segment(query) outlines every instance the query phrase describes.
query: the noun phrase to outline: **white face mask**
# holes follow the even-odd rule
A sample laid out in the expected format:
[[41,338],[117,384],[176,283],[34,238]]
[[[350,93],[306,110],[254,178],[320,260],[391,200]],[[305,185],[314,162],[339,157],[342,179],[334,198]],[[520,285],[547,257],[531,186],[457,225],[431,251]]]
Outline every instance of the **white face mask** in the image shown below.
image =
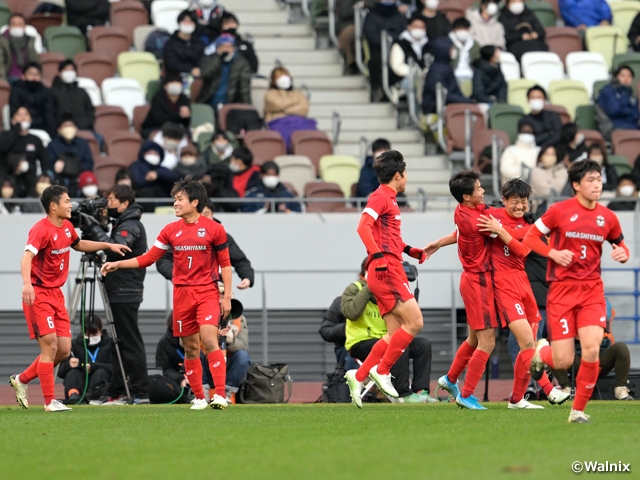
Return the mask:
[[98,191],[98,186],[96,185],[88,185],[82,188],[82,192],[85,197],[93,197],[97,195]]
[[197,159],[196,157],[188,155],[186,155],[182,157],[180,161],[183,165],[187,165],[188,166],[193,165],[196,163]]
[[178,96],[183,92],[183,88],[182,84],[175,82],[174,83],[170,83],[166,85],[166,91],[168,95],[174,96]]
[[529,105],[532,111],[537,112],[542,111],[545,105],[545,101],[541,99],[532,99],[530,100],[529,101]]
[[159,165],[160,161],[160,156],[156,154],[148,154],[144,156],[145,161],[154,166],[155,166]]
[[626,185],[619,187],[618,191],[620,196],[625,197],[630,197],[634,196],[635,191],[635,187],[632,185]]
[[425,29],[413,29],[409,30],[410,35],[416,40],[421,40],[425,38],[427,33]]
[[175,140],[164,140],[164,146],[166,150],[171,151],[175,151],[177,150],[178,144],[179,142]]
[[224,152],[227,148],[229,144],[227,143],[214,143],[214,150],[218,152]]
[[286,75],[281,75],[281,76],[277,78],[275,83],[278,88],[279,89],[284,90],[288,90],[292,85],[292,79],[290,76]]
[[439,5],[439,0],[426,0],[425,5],[427,9],[432,10],[437,10],[437,9]]
[[188,35],[192,34],[195,30],[196,26],[194,24],[190,23],[180,23],[179,25],[179,29],[181,33]]
[[458,30],[454,33],[460,42],[464,43],[468,40],[470,36],[470,32],[467,30]]
[[24,121],[20,122],[21,131],[28,131],[31,125],[32,124],[28,121]]
[[235,173],[240,172],[240,168],[238,164],[234,163],[230,163],[229,165],[229,169],[233,172]]
[[523,2],[518,2],[516,3],[511,3],[508,8],[509,8],[509,11],[515,15],[517,15],[521,14],[524,10],[525,6]]
[[533,134],[529,133],[519,133],[518,136],[518,141],[525,144],[530,145],[535,145],[535,137]]
[[202,7],[207,8],[215,4],[215,0],[199,0],[199,2],[198,2]]
[[264,186],[268,189],[272,190],[276,188],[279,183],[279,178],[278,176],[268,175],[269,176],[264,176],[262,179]]
[[495,16],[498,12],[498,7],[496,3],[489,3],[488,5],[487,3],[486,10],[487,14],[491,16]]
[[101,341],[101,335],[96,335],[98,336],[93,336],[89,337],[88,342],[89,346],[93,346],[98,345]]
[[25,29],[21,27],[11,27],[13,28],[9,28],[9,33],[11,37],[20,38],[24,36],[25,34]]
[[37,183],[36,184],[35,189],[38,195],[38,196],[42,196],[44,190],[50,186],[52,185],[49,183],[43,182],[39,182]]
[[77,73],[73,70],[65,70],[60,73],[61,80],[65,83],[70,84],[76,81],[77,77]]
[[541,162],[542,166],[546,168],[550,168],[556,165],[557,163],[557,159],[556,155],[552,154],[546,154],[541,157]]
[[19,172],[21,173],[25,173],[30,169],[28,161],[24,160],[22,160],[19,165]]

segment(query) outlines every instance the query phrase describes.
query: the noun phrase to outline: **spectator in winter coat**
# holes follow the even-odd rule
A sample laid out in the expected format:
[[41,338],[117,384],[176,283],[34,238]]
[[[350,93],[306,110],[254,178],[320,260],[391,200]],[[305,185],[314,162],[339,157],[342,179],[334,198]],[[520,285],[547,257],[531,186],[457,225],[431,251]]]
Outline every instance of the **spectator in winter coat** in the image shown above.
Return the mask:
[[141,198],[148,197],[168,197],[171,189],[174,183],[179,180],[179,175],[171,170],[160,165],[164,157],[164,149],[159,145],[152,141],[146,141],[141,147],[137,160],[130,167],[130,173],[134,184],[134,188],[137,197]]
[[166,43],[164,49],[164,64],[166,73],[170,75],[191,75],[194,77],[200,77],[201,72],[199,66],[202,57],[204,53],[205,46],[195,34],[197,19],[195,12],[188,10],[184,10],[178,16],[178,29],[169,39]]
[[0,36],[0,78],[6,79],[11,84],[21,79],[23,72],[23,68],[27,63],[34,62],[39,62],[39,56],[35,49],[35,38],[25,34],[26,21],[25,17],[19,13],[14,13],[9,17],[8,24],[9,28]]
[[466,17],[469,21],[471,25],[470,31],[473,38],[480,46],[492,45],[502,50],[506,50],[504,26],[498,20],[498,15],[499,9],[495,0],[482,0],[480,4],[480,9],[469,8],[466,12]]
[[616,192],[616,197],[622,200],[613,201],[608,204],[608,208],[614,211],[631,211],[635,210],[636,202],[622,201],[624,199],[631,199],[635,198],[637,202],[638,192],[632,176],[628,174],[619,176]]
[[254,203],[242,203],[241,212],[250,213],[288,213],[295,212],[300,213],[302,210],[301,205],[298,201],[282,202],[275,202],[275,205],[267,199],[274,198],[289,198],[294,199],[295,197],[280,181],[279,176],[279,167],[275,162],[267,161],[261,167],[261,178],[262,182],[255,187],[246,191],[244,198],[250,198],[258,200]]
[[598,105],[602,108],[613,124],[614,129],[639,129],[640,114],[638,108],[638,102],[634,95],[633,87],[634,73],[630,67],[626,66],[621,66],[615,72],[613,81],[601,90],[597,100]]
[[142,134],[143,138],[148,138],[151,133],[160,129],[168,122],[182,125],[185,129],[189,128],[191,120],[191,115],[190,100],[183,92],[183,85],[181,77],[175,74],[167,74],[163,81],[163,87],[154,96],[151,102],[151,107],[142,125]]
[[561,130],[560,139],[557,145],[558,152],[568,168],[572,162],[587,159],[589,154],[587,146],[585,143],[585,136],[580,130],[576,123],[569,123],[562,126]]
[[503,24],[505,35],[507,51],[513,54],[519,62],[524,53],[534,51],[548,51],[548,47],[545,42],[546,33],[543,27],[534,13],[526,7],[523,0],[507,0],[507,4],[503,9],[499,17],[499,21]]
[[634,51],[639,52],[640,50],[640,12],[635,17],[633,21],[629,30],[628,35],[629,41],[631,46]]
[[242,55],[249,63],[252,73],[255,74],[258,72],[258,58],[256,54],[252,43],[243,39],[237,32],[239,25],[238,18],[233,13],[224,11],[219,19],[221,31],[221,34],[231,34],[235,39],[238,53]]
[[536,146],[533,125],[524,116],[518,123],[518,129],[519,133],[515,144],[507,147],[504,151],[500,160],[500,166],[501,182],[503,183],[514,178],[521,178],[528,182],[531,171],[536,167],[540,148]]
[[430,50],[435,60],[429,69],[425,79],[423,93],[422,110],[424,114],[436,113],[436,84],[441,83],[443,87],[447,89],[446,104],[455,103],[473,103],[471,99],[463,95],[458,85],[451,63],[455,48],[451,40],[447,37],[440,37],[433,41]]
[[527,97],[529,105],[531,109],[530,113],[524,116],[532,126],[533,124],[536,144],[540,146],[544,144],[557,144],[560,140],[560,135],[562,124],[559,115],[555,112],[544,109],[547,98],[545,90],[540,85],[536,85],[527,90]]
[[74,119],[70,114],[64,114],[59,118],[57,129],[57,135],[49,144],[47,148],[50,157],[52,161],[51,167],[52,173],[57,175],[62,173],[65,168],[64,163],[60,158],[61,154],[65,153],[74,155],[78,159],[79,165],[79,172],[89,171],[93,171],[94,161],[88,142],[76,136],[78,129]]
[[393,41],[397,40],[400,34],[405,30],[406,24],[406,18],[398,10],[395,3],[390,3],[386,0],[380,0],[366,17],[363,26],[363,34],[368,43],[370,54],[370,58],[368,64],[371,86],[371,100],[377,102],[384,100],[384,94],[382,90],[382,75],[381,32],[384,30],[391,36]]
[[470,33],[470,23],[465,17],[461,17],[453,21],[452,30],[448,35],[452,42],[456,50],[455,57],[452,63],[454,69],[454,73],[459,83],[465,80],[471,80],[473,77],[472,63],[480,57],[480,46],[474,40]]
[[175,168],[179,161],[181,150],[190,144],[184,128],[181,124],[168,122],[163,125],[161,129],[150,139],[164,149],[164,155],[160,166],[172,170]]
[[356,197],[367,197],[380,186],[379,180],[375,171],[373,168],[373,164],[378,155],[391,149],[390,143],[385,138],[379,138],[374,141],[372,145],[372,155],[367,157],[361,170],[356,190]]
[[451,24],[444,13],[437,10],[439,4],[439,0],[424,0],[424,6],[420,14],[424,21],[426,26],[429,42],[433,42],[436,38],[449,35],[451,28]]
[[596,162],[601,166],[601,172],[603,187],[603,191],[614,191],[617,189],[619,180],[617,172],[614,166],[609,164],[607,156],[607,152],[605,147],[598,143],[592,143],[587,150],[587,158]]
[[559,0],[559,9],[566,26],[572,27],[576,27],[580,30],[585,30],[589,27],[601,25],[610,25],[612,21],[612,15],[611,10],[606,0]]
[[105,25],[109,19],[110,11],[110,4],[109,0],[65,0],[67,22],[69,25],[78,27],[84,35],[86,34],[89,27]]
[[14,83],[12,87],[9,99],[10,111],[15,112],[19,107],[24,106],[28,109],[31,116],[31,128],[43,130],[52,136],[55,131],[54,100],[50,90],[42,84],[42,67],[37,63],[30,62],[24,65],[22,79]]
[[475,70],[473,78],[473,91],[472,98],[478,102],[490,104],[506,102],[507,96],[507,84],[499,65],[500,55],[500,50],[493,46],[488,45],[481,48],[480,52],[481,58],[475,64]]
[[[537,160],[537,164],[531,173],[530,177],[531,193],[531,197],[538,197],[559,196],[566,184],[568,179],[568,171],[562,159],[558,154],[555,145],[545,145],[540,148]],[[538,207],[542,202],[539,200],[534,200],[532,207],[532,211],[536,211]]]
[[207,170],[207,167],[203,160],[198,158],[196,147],[188,146],[181,150],[179,164],[174,168],[174,172],[182,178],[186,177],[187,175],[191,175],[194,180],[201,180],[204,176]]
[[194,11],[197,16],[198,26],[196,34],[206,46],[212,43],[220,34],[220,24],[219,19],[224,11],[224,7],[219,4],[218,0],[191,0],[188,9]]
[[409,83],[413,80],[409,77],[410,73],[409,59],[416,63],[421,70],[425,70],[425,57],[429,52],[428,40],[426,34],[426,27],[423,19],[419,16],[413,16],[409,21],[406,29],[392,45],[389,58],[390,76],[390,83],[395,84],[401,82],[400,89],[405,92],[409,89]]
[[95,109],[87,92],[78,86],[77,77],[77,68],[75,64],[72,60],[63,60],[58,67],[58,75],[54,78],[51,92],[54,98],[57,118],[61,118],[64,115],[71,115],[78,129],[83,130],[93,130],[95,118]]
[[206,149],[202,154],[202,157],[206,165],[210,165],[219,162],[224,162],[229,165],[231,156],[234,150],[234,147],[230,141],[229,137],[226,132],[218,130],[212,134],[210,148]]
[[233,175],[233,187],[239,197],[243,197],[246,191],[260,185],[261,183],[260,168],[253,165],[253,155],[248,148],[243,146],[234,149],[230,158],[229,167]]

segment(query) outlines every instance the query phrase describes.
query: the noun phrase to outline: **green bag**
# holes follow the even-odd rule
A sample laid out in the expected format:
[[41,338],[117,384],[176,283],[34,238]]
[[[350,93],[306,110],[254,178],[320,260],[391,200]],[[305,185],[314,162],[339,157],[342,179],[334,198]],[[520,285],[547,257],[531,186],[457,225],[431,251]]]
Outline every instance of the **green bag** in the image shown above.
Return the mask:
[[[246,379],[240,387],[237,398],[239,403],[252,404],[288,403],[292,393],[292,380],[288,372],[288,365],[284,364],[277,364],[263,365],[254,363],[249,366]],[[287,396],[285,400],[285,383],[287,388]]]

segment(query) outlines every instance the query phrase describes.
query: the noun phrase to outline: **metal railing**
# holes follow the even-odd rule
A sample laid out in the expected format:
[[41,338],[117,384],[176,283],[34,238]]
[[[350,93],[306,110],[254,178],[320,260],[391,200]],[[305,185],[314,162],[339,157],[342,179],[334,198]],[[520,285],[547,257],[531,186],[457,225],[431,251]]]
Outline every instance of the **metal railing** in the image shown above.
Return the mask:
[[447,153],[448,149],[445,138],[444,129],[444,117],[445,111],[446,97],[448,92],[446,88],[439,82],[436,85],[436,108],[437,122],[436,126],[437,130],[437,137],[438,143],[445,154]]
[[394,106],[398,106],[399,100],[391,90],[389,74],[389,67],[390,53],[393,43],[393,38],[384,30],[380,32],[381,40],[381,70],[383,91],[389,100]]
[[335,0],[328,0],[328,20],[329,24],[328,29],[328,33],[331,41],[336,48],[339,48],[339,42],[338,38],[336,34],[336,23]]
[[363,56],[363,29],[364,19],[366,16],[368,11],[362,6],[358,4],[354,4],[354,17],[355,39],[355,49],[356,63],[361,74],[365,76],[369,76],[369,72],[368,69],[364,63]]
[[407,100],[409,116],[415,128],[422,130],[418,101],[418,96],[416,87],[422,74],[422,72],[418,64],[411,58],[408,58],[408,64],[410,69],[409,78],[410,78],[409,87],[407,91]]
[[640,325],[640,268],[606,268],[601,271],[626,272],[633,272],[634,279],[633,290],[631,291],[605,291],[605,296],[609,297],[618,296],[632,296],[634,300],[634,310],[633,315],[626,315],[620,316],[616,315],[615,320],[618,321],[634,321],[634,339],[631,341],[625,339],[625,343],[640,343],[640,337],[639,333]]
[[338,111],[333,111],[332,116],[332,143],[334,147],[338,145],[341,129],[342,124],[342,120],[340,115]]

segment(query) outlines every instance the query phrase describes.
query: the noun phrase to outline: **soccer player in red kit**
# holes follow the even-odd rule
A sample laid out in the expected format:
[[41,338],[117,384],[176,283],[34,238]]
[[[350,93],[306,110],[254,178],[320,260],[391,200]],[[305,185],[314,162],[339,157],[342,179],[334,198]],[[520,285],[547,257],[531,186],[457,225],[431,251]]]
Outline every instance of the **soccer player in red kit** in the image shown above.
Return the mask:
[[[583,412],[591,395],[599,374],[599,351],[606,322],[606,308],[603,283],[600,274],[603,243],[608,240],[613,246],[612,259],[624,264],[629,257],[618,218],[612,211],[598,203],[602,190],[601,167],[595,161],[585,160],[572,163],[569,169],[569,181],[575,193],[575,198],[553,204],[525,236],[524,243],[537,253],[550,259],[546,277],[550,285],[547,301],[548,327],[552,346],[544,339],[538,341],[531,365],[532,378],[539,378],[543,373],[544,364],[557,369],[566,369],[573,364],[575,352],[573,339],[578,336],[582,351],[582,363],[576,379],[576,394],[568,421],[574,423],[589,423],[589,416]],[[544,244],[540,238],[542,234],[549,235],[549,245]]]
[[359,368],[347,371],[345,375],[353,403],[361,409],[361,394],[364,381],[368,375],[387,396],[399,397],[391,381],[390,370],[423,326],[423,316],[411,289],[402,265],[402,252],[424,263],[426,256],[421,248],[414,248],[403,243],[400,230],[401,216],[396,197],[398,193],[404,192],[407,180],[405,163],[402,154],[397,151],[388,151],[379,155],[374,162],[374,168],[381,185],[369,198],[360,220],[357,231],[367,250],[368,256],[368,286],[376,298],[380,312],[387,326],[387,334],[375,343],[370,353]]
[[[227,238],[224,226],[200,214],[207,203],[207,195],[203,185],[188,178],[175,184],[171,193],[174,198],[174,210],[179,220],[164,227],[151,249],[145,254],[132,259],[103,264],[102,270],[103,276],[120,268],[146,268],[161,258],[171,246],[174,257],[172,282],[174,286],[173,332],[176,337],[181,337],[185,351],[184,367],[187,378],[196,398],[191,409],[202,410],[210,406],[215,409],[225,409],[228,405],[225,395],[226,377],[226,362],[218,344],[218,329],[221,307],[224,318],[231,312],[232,272],[228,249]],[[200,361],[200,343],[201,339],[215,385],[215,393],[209,404],[205,396],[202,384],[202,367]],[[224,294],[221,302],[218,288],[219,268],[224,286]]]
[[21,271],[23,283],[22,295],[23,309],[31,339],[37,339],[41,353],[29,367],[20,374],[11,376],[9,382],[15,390],[18,403],[24,408],[28,408],[28,383],[37,377],[39,378],[45,402],[44,409],[47,413],[72,410],[54,398],[54,367],[69,356],[71,345],[71,328],[61,287],[65,284],[68,276],[70,249],[88,253],[103,250],[109,250],[122,254],[130,250],[128,246],[101,242],[96,242],[80,239],[70,221],[72,208],[71,201],[66,188],[62,186],[51,186],[44,190],[41,201],[47,216],[39,221],[31,228],[21,263]]

